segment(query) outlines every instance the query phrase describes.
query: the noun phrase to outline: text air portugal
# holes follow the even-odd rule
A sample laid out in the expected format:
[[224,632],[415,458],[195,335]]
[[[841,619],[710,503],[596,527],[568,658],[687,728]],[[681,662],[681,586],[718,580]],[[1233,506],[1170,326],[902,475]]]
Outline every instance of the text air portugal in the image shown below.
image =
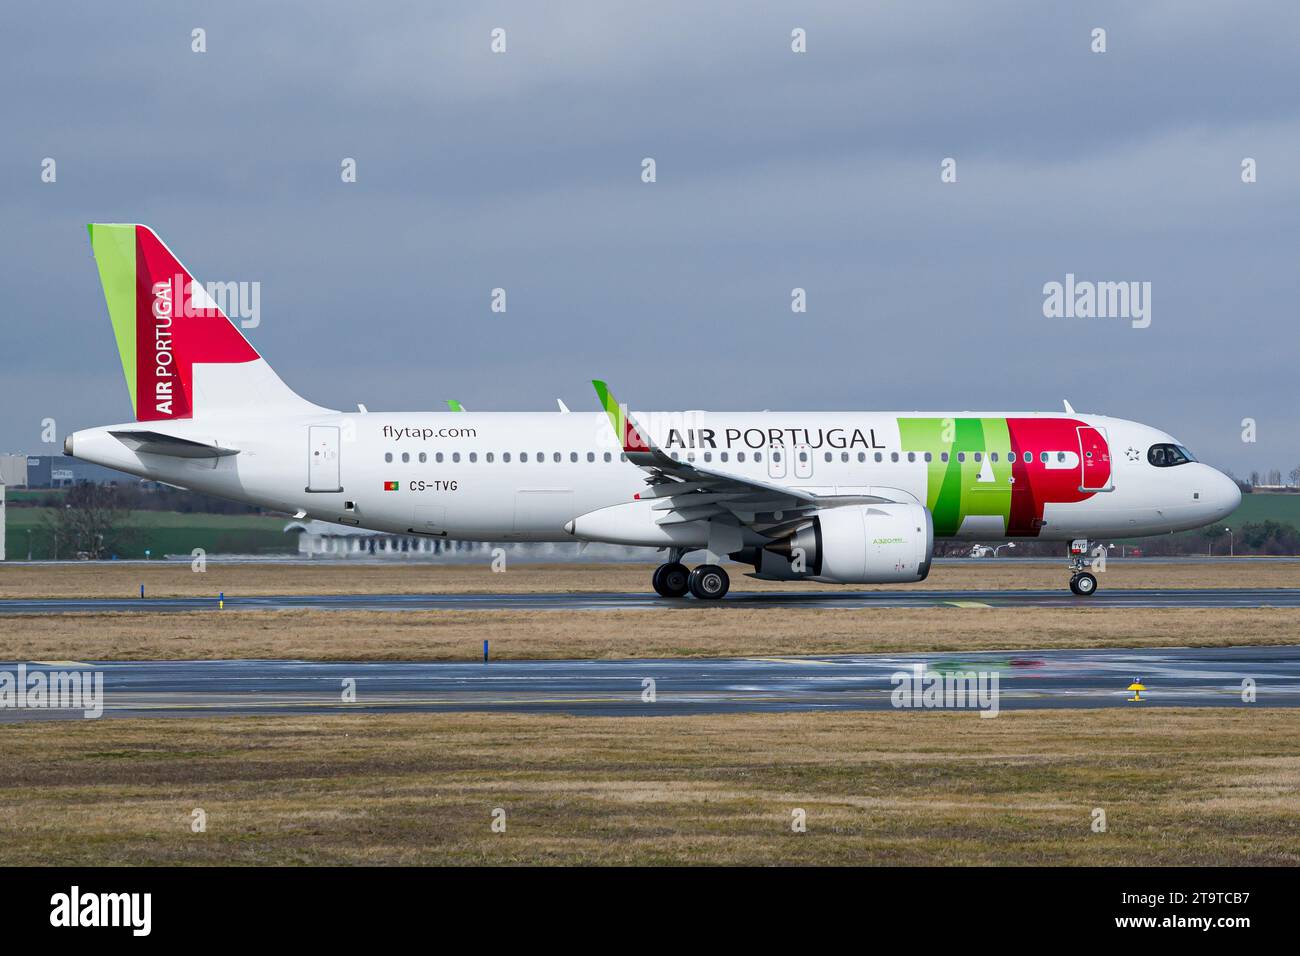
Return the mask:
[[[196,308],[192,300],[192,278],[149,230],[136,228],[136,330],[137,420],[145,421],[193,417],[193,365],[206,363],[240,363],[254,360],[260,357],[218,308]],[[200,302],[207,303],[206,295],[201,293]]]

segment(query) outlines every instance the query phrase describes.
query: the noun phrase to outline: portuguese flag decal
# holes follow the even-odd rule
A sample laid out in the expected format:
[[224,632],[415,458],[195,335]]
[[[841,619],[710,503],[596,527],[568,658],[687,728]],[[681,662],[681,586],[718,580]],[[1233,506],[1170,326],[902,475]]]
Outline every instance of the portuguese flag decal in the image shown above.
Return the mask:
[[385,481],[383,485],[383,491],[395,491],[399,490],[399,482],[395,481]]

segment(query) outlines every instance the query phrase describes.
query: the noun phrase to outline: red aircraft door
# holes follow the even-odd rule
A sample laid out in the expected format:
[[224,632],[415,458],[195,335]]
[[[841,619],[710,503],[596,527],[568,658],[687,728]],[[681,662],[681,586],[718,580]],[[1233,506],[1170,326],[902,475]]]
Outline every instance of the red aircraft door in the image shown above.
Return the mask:
[[1079,426],[1077,429],[1080,447],[1080,491],[1089,492],[1106,492],[1114,490],[1109,447],[1104,431],[1090,426]]

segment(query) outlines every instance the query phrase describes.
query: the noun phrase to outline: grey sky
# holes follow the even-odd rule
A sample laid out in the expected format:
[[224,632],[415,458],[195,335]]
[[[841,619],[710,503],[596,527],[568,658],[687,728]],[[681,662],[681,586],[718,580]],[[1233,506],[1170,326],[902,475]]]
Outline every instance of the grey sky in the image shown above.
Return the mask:
[[[474,3],[167,3],[9,6],[1,32],[0,279],[7,299],[0,359],[0,450],[40,452],[40,419],[53,416],[63,432],[131,417],[84,222],[148,222],[201,280],[260,280],[262,324],[248,336],[288,383],[311,400],[339,408],[438,408],[450,396],[477,410],[596,408],[588,379],[605,376],[621,399],[641,408],[1057,409],[1065,396],[1079,409],[1133,418],[1170,430],[1204,459],[1242,473],[1300,465],[1297,300],[1300,240],[1300,9],[1293,3],[906,3]],[[1151,281],[1154,321],[1142,331],[1119,319],[1044,319],[1042,285],[1070,272],[1082,279]],[[508,53],[489,53],[489,31],[507,29]],[[206,28],[209,53],[190,53],[191,28]],[[508,313],[489,312],[490,289],[507,289]],[[808,54],[790,52],[791,28],[808,30]],[[958,183],[940,184],[939,162],[957,159]],[[791,314],[790,290],[807,289],[809,312]],[[357,158],[358,183],[340,182],[342,157]],[[1258,444],[1241,443],[1242,418],[1258,419]],[[43,157],[58,160],[58,183],[39,182]],[[1090,30],[1107,29],[1108,53],[1090,53]],[[1259,182],[1240,182],[1244,156],[1258,160]],[[658,183],[639,181],[644,156],[658,161]]]

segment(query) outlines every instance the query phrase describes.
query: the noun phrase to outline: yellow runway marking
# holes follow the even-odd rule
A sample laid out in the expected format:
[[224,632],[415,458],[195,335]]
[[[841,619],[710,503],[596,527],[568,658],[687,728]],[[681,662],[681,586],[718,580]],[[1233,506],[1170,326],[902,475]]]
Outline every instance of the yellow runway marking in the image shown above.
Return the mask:
[[836,662],[813,659],[772,657],[748,657],[743,660],[764,663],[779,663],[797,665],[814,665],[835,666]]
[[63,661],[33,661],[29,663],[41,666],[58,667],[92,668],[93,665],[75,661],[61,660]]

